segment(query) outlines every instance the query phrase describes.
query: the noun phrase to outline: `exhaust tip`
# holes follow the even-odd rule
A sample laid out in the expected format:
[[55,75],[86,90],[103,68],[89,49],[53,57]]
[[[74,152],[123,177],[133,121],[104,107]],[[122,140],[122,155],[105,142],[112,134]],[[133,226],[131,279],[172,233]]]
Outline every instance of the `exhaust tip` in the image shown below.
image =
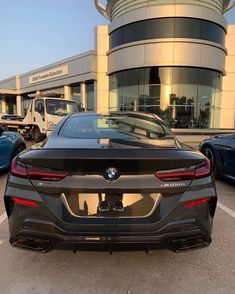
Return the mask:
[[172,244],[176,250],[181,251],[191,250],[196,249],[207,247],[210,245],[210,241],[207,240],[203,237],[190,237],[192,238],[187,238],[174,240],[173,239]]
[[11,245],[18,248],[30,250],[43,252],[47,252],[49,247],[51,243],[49,240],[42,239],[38,238],[21,236],[17,236],[11,241]]

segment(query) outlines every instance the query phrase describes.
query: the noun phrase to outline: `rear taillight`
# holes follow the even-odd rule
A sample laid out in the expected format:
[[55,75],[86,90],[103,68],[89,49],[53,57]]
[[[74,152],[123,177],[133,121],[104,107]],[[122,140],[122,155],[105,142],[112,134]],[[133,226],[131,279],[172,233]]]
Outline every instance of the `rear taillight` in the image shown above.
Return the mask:
[[65,178],[68,174],[69,173],[58,171],[54,171],[41,169],[33,167],[28,167],[27,169],[28,177],[31,179],[37,180],[54,181],[59,181]]
[[191,168],[189,169],[181,169],[165,171],[160,171],[155,173],[155,176],[159,178],[160,180],[165,181],[176,181],[185,180],[189,180],[193,179],[195,172],[195,168]]
[[16,156],[12,161],[10,170],[10,174],[14,176],[22,178],[26,178],[28,177],[27,172],[26,165],[25,165],[22,163],[18,161],[17,160]]
[[210,160],[206,158],[204,162],[200,165],[196,167],[195,174],[195,178],[199,178],[206,177],[210,175],[211,175],[212,172]]
[[211,169],[210,162],[208,159],[204,159],[206,160],[201,164],[195,167],[184,168],[171,170],[159,171],[155,173],[156,177],[163,181],[176,181],[191,180],[206,177],[210,175],[211,173]]
[[37,180],[55,181],[59,181],[65,178],[68,174],[67,172],[57,171],[42,169],[30,166],[26,166],[26,165],[17,160],[17,158],[14,158],[12,162],[11,167],[10,173],[14,176],[23,178],[27,178]]

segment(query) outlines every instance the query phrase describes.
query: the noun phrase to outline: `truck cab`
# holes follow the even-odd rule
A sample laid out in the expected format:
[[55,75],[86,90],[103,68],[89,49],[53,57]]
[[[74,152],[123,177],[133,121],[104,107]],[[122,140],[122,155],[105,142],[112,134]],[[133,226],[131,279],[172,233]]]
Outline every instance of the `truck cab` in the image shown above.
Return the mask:
[[78,104],[74,101],[62,99],[46,97],[36,97],[31,103],[27,113],[23,122],[28,126],[31,137],[37,142],[38,142],[44,137],[50,134],[50,133],[59,121],[65,116],[71,113],[78,111]]
[[39,142],[49,135],[50,133],[60,120],[65,116],[75,112],[81,111],[84,109],[79,109],[78,105],[75,101],[67,100],[61,98],[41,97],[36,97],[31,102],[26,115],[23,121],[18,120],[0,120],[0,125],[2,125],[6,130],[19,132],[23,136],[34,139],[34,141]]

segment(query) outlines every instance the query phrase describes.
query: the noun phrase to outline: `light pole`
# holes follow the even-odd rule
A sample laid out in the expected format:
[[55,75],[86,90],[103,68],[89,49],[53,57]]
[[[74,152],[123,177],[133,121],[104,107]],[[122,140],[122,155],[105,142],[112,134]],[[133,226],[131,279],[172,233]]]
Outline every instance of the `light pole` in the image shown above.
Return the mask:
[[101,15],[105,17],[105,18],[109,20],[109,18],[107,14],[106,7],[107,6],[98,0],[94,0],[95,5],[97,10],[99,11]]
[[234,7],[235,7],[235,1],[233,1],[233,3],[232,1],[224,11],[224,13],[225,13]]

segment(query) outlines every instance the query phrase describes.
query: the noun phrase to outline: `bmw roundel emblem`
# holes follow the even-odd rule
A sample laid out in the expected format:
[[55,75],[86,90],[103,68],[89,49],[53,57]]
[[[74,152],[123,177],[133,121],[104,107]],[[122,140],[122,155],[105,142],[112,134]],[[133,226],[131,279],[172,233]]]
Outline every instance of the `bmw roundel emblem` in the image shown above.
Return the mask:
[[109,168],[107,169],[106,169],[104,173],[104,177],[105,179],[110,181],[114,181],[118,179],[120,175],[117,169],[115,168]]

